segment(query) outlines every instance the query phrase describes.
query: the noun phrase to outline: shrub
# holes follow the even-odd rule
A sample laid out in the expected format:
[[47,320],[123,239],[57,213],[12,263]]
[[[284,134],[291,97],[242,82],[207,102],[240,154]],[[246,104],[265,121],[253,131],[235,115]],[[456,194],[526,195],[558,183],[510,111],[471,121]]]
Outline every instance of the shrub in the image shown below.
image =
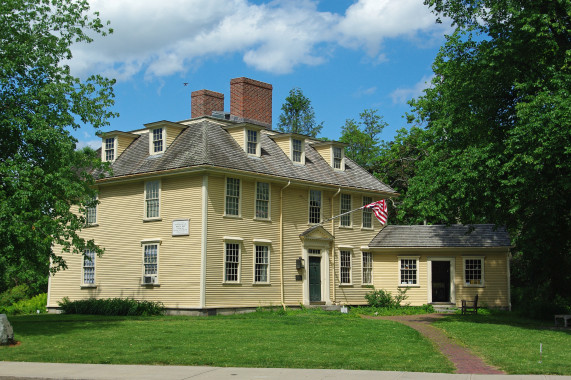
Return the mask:
[[47,297],[47,293],[43,293],[33,297],[30,299],[24,299],[17,302],[9,306],[0,307],[0,313],[11,314],[9,315],[26,314],[35,314],[39,309],[40,313],[46,313]]
[[125,299],[118,298],[98,299],[92,298],[81,300],[71,301],[66,297],[58,304],[65,314],[87,314],[96,315],[119,316],[141,316],[162,315],[164,312],[164,307],[161,302],[145,301],[139,301],[127,298]]
[[402,301],[407,299],[406,293],[408,290],[408,288],[399,288],[397,295],[393,297],[391,293],[383,289],[375,290],[375,289],[371,292],[366,294],[365,297],[369,305],[370,306],[380,308],[391,308],[403,306],[407,305],[401,305]]
[[22,284],[9,289],[4,292],[0,294],[0,307],[7,307],[12,305],[22,300],[28,299],[32,295],[29,286],[25,284]]

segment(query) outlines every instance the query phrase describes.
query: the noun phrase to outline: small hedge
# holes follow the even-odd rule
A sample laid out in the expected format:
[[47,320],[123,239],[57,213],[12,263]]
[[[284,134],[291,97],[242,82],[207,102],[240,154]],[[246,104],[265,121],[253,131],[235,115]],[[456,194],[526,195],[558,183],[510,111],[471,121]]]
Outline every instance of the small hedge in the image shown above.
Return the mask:
[[47,297],[47,293],[43,293],[33,297],[30,299],[22,299],[8,306],[0,306],[0,313],[11,315],[26,314],[34,314],[38,312],[42,313],[46,313]]
[[162,315],[164,312],[164,307],[161,302],[143,301],[139,301],[132,299],[111,298],[105,299],[98,299],[92,298],[83,300],[71,301],[66,296],[62,301],[57,303],[65,314],[87,314],[96,315],[119,316],[143,316]]

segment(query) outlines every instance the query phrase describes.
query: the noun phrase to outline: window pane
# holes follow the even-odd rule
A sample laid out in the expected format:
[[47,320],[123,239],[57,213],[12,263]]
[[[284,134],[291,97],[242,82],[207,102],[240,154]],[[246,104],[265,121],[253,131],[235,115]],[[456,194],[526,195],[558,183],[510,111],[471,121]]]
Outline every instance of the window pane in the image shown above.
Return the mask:
[[268,277],[269,255],[269,247],[264,245],[258,246],[258,244],[255,248],[255,282],[268,282]]
[[417,278],[417,259],[401,259],[401,266],[400,270],[401,274],[401,284],[417,284],[416,276]]
[[159,181],[150,181],[146,183],[146,189],[145,193],[146,201],[146,218],[154,218],[159,217]]
[[[351,195],[347,194],[341,194],[341,208],[340,213],[342,214],[351,210]],[[340,217],[340,222],[341,226],[351,226],[351,214],[347,214]]]
[[94,196],[94,198],[92,198],[91,202],[86,208],[86,222],[88,225],[92,224],[96,224],[96,219],[97,221],[96,214],[96,210],[97,212],[96,204],[97,200]]
[[[362,213],[362,227],[365,228],[372,228],[372,209],[368,208],[363,208]],[[372,203],[372,197],[363,197],[363,206],[367,205],[371,203]]]
[[256,217],[258,218],[269,219],[269,199],[270,195],[269,190],[269,183],[256,183]]
[[301,162],[302,154],[302,141],[298,139],[293,139],[292,142],[293,153],[292,158],[294,162]]
[[226,243],[225,262],[225,281],[232,282],[238,282],[238,273],[240,258],[240,251],[239,244],[235,243]]
[[226,215],[239,215],[239,208],[240,186],[240,180],[233,178],[227,178],[226,197]]
[[465,277],[466,285],[482,285],[482,259],[465,259]]
[[350,251],[340,251],[340,270],[341,284],[350,284],[351,282],[351,255]]
[[370,252],[363,252],[363,280],[362,280],[364,284],[371,284],[372,282],[372,253]]
[[158,128],[153,130],[153,150],[155,153],[158,152],[162,152],[163,150],[163,130],[162,128]]
[[113,138],[108,138],[106,139],[105,140],[105,160],[108,161],[113,161],[114,159],[114,143],[115,139]]
[[95,274],[95,252],[91,250],[87,250],[84,252],[83,267],[83,284],[94,284]]
[[158,251],[158,245],[156,244],[144,245],[144,275],[157,275]]
[[310,190],[309,214],[309,223],[313,223],[313,224],[321,222],[321,191],[315,190]]
[[334,159],[333,166],[334,168],[339,169],[341,168],[341,158],[342,160],[341,148],[337,147],[333,147],[333,153]]
[[257,153],[258,136],[258,132],[256,131],[251,130],[247,130],[247,153],[256,155]]

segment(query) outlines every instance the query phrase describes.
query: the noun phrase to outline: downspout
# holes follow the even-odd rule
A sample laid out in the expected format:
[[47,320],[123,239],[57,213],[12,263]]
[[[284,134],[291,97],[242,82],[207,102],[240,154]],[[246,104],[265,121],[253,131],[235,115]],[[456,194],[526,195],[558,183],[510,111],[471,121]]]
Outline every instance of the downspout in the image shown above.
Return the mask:
[[[331,234],[333,237],[332,246],[331,253],[332,251],[333,261],[333,303],[336,303],[336,286],[335,282],[336,266],[335,240],[335,226],[334,228],[335,221],[336,220],[332,219],[331,223]],[[332,196],[330,200],[331,208],[331,218],[333,218],[334,214],[333,199],[337,196],[338,196],[341,190],[340,186],[336,193]]]
[[511,269],[510,271],[511,263],[511,256],[512,256],[510,251],[508,247],[508,251],[506,255],[507,269],[507,284],[508,304],[508,310],[512,312],[511,295]]
[[281,305],[285,310],[284,289],[283,264],[283,254],[284,250],[283,243],[283,190],[290,186],[291,182],[292,181],[288,180],[288,184],[280,190],[280,248],[280,287]]
[[201,262],[200,285],[200,297],[199,301],[201,309],[205,309],[206,305],[206,276],[207,254],[208,228],[207,230],[208,220],[208,175],[204,173],[202,181],[202,217],[201,240]]

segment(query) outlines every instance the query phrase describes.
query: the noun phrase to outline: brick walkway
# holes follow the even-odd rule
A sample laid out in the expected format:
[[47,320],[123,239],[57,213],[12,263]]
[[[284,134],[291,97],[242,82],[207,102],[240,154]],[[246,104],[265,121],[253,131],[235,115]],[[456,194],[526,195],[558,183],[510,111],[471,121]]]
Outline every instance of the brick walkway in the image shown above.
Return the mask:
[[451,339],[441,330],[431,325],[433,321],[446,315],[444,314],[427,314],[425,315],[382,316],[378,317],[363,316],[364,318],[390,320],[398,322],[406,325],[418,331],[433,342],[437,347],[456,367],[456,373],[463,374],[504,374],[504,372],[486,364],[481,358],[471,353],[468,349],[457,344]]

